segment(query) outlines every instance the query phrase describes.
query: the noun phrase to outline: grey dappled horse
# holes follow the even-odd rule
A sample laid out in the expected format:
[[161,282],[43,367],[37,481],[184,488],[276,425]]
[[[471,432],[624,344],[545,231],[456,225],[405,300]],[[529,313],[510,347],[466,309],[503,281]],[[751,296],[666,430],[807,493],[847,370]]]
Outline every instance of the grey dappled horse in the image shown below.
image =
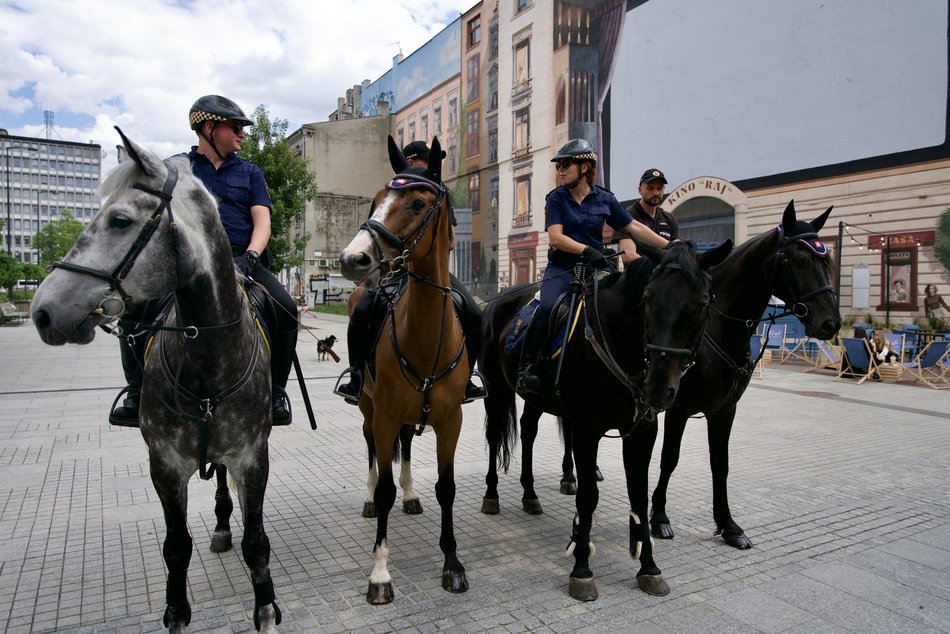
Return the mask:
[[269,470],[268,439],[271,429],[271,390],[268,352],[234,269],[230,246],[212,196],[192,173],[186,155],[163,160],[135,145],[119,131],[130,159],[114,170],[101,186],[106,202],[64,259],[41,284],[33,300],[32,319],[46,344],[89,343],[94,338],[97,326],[112,322],[131,304],[174,294],[173,307],[152,342],[145,364],[140,412],[141,432],[148,447],[151,478],[163,508],[167,532],[163,552],[168,571],[164,623],[172,632],[184,631],[191,618],[186,579],[193,544],[186,522],[189,478],[208,462],[227,466],[235,484],[245,523],[242,551],[251,574],[255,597],[254,623],[259,630],[272,632],[281,619],[269,570],[270,545],[263,527],[263,505]]

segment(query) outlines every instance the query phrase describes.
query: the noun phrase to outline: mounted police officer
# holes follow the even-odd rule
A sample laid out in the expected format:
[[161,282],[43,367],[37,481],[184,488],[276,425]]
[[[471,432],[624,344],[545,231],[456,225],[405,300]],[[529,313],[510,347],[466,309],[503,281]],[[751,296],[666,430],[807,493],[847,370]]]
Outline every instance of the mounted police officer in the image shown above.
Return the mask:
[[548,193],[545,200],[545,226],[549,239],[548,263],[541,282],[540,307],[528,326],[520,363],[516,391],[520,394],[537,394],[540,390],[540,380],[535,365],[547,338],[549,317],[558,298],[568,290],[574,278],[573,268],[579,261],[592,268],[606,268],[609,264],[603,252],[603,227],[605,223],[617,230],[624,230],[644,243],[658,247],[665,247],[669,242],[632,217],[620,204],[611,192],[594,184],[597,157],[592,145],[584,139],[571,139],[561,147],[551,161],[555,163],[560,186]]
[[[244,127],[254,124],[234,101],[218,95],[206,95],[195,101],[189,112],[189,124],[198,136],[198,144],[188,153],[194,175],[200,179],[217,200],[220,217],[231,244],[235,267],[246,276],[261,286],[274,302],[276,316],[271,339],[271,365],[273,396],[273,425],[290,424],[290,413],[285,390],[293,359],[298,329],[297,307],[287,291],[266,267],[272,261],[267,246],[271,233],[270,218],[272,207],[262,171],[258,166],[237,156],[245,135]],[[122,345],[123,370],[129,384],[123,404],[110,414],[110,423],[123,426],[138,426],[138,410],[145,342],[143,337],[135,337],[133,346]],[[127,331],[137,324],[150,324],[158,317],[158,302],[148,302],[121,319],[119,324]]]
[[[347,403],[357,404],[362,390],[362,371],[372,350],[376,331],[385,309],[385,300],[377,290],[364,292],[350,316],[347,334],[347,341],[351,365],[342,373],[349,376],[349,381],[338,386],[334,392],[344,397]],[[474,372],[476,357],[481,344],[481,333],[482,314],[473,297],[453,273],[449,275],[453,293],[453,300],[457,303],[470,366],[470,374]],[[401,149],[411,168],[428,166],[429,148],[424,141],[413,141]],[[484,387],[475,384],[470,377],[463,400],[464,404],[485,397],[487,393]],[[451,231],[450,240],[450,249],[454,249],[455,243],[454,227],[458,224],[450,197],[449,210]],[[442,158],[446,157],[443,150]]]

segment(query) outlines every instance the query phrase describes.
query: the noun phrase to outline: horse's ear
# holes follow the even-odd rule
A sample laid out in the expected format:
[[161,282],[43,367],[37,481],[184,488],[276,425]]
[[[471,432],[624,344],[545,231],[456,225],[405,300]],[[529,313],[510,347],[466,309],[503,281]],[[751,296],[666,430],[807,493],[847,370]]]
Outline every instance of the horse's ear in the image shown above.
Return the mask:
[[727,239],[717,247],[713,249],[698,255],[697,258],[701,269],[706,270],[719,264],[726,259],[733,249],[733,240]]
[[409,166],[409,164],[407,160],[391,135],[388,135],[388,149],[390,161],[395,174],[405,173]]
[[792,236],[797,234],[797,221],[793,198],[788,204],[783,214],[782,226],[784,235],[787,236]]
[[134,161],[147,176],[156,177],[162,175],[162,162],[155,156],[146,151],[131,141],[118,126],[114,126],[121,138],[125,149],[130,158]]
[[430,148],[427,171],[433,176],[433,180],[441,184],[441,167],[443,156],[443,154],[440,143],[437,137],[434,137]]
[[646,257],[652,261],[654,265],[659,264],[661,260],[665,257],[668,252],[664,249],[663,249],[637,242],[636,245],[637,253],[642,256]]
[[834,206],[832,205],[822,214],[817,218],[810,223],[812,226],[815,232],[818,232],[824,225],[832,210]]

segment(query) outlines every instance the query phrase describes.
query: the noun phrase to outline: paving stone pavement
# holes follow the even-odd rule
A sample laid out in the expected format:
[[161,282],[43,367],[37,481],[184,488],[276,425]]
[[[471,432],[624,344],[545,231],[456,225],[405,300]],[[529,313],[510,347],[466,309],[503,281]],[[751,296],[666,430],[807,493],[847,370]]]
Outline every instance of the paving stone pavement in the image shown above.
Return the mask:
[[[714,536],[705,428],[701,419],[688,424],[679,467],[670,485],[669,512],[677,538],[656,544],[656,559],[673,591],[666,597],[650,597],[636,588],[636,565],[626,552],[628,509],[618,440],[603,440],[599,462],[605,474],[593,536],[598,552],[592,561],[601,597],[596,602],[578,603],[567,595],[571,559],[565,557],[575,500],[558,492],[561,446],[553,417],[544,417],[536,448],[536,485],[546,513],[532,517],[521,511],[518,462],[500,481],[501,515],[480,514],[487,460],[481,403],[466,405],[456,467],[456,532],[471,590],[458,596],[441,590],[433,433],[415,442],[413,471],[426,513],[418,516],[391,514],[390,547],[396,598],[390,606],[370,606],[364,601],[376,523],[359,515],[365,495],[366,461],[359,411],[331,394],[332,382],[346,361],[344,318],[307,315],[298,350],[320,428],[314,433],[306,423],[299,391],[291,388],[296,420],[292,426],[275,429],[271,437],[271,470],[264,520],[272,548],[271,569],[286,632],[483,632],[897,632],[950,632],[950,392],[903,384],[833,382],[830,374],[772,365],[752,383],[740,405],[731,443],[730,503],[734,515],[755,546],[738,552]],[[88,346],[46,347],[29,325],[0,327],[0,589],[0,630],[8,632],[146,632],[162,630],[165,574],[161,551],[164,529],[160,505],[149,480],[146,448],[137,430],[110,428],[105,417],[122,382],[116,341],[102,334]],[[253,592],[239,549],[219,555],[208,550],[214,524],[213,485],[195,477],[190,485],[190,528],[196,542],[189,573],[193,632],[252,632]],[[343,363],[317,362],[316,338],[336,334]],[[657,478],[662,428],[651,468],[651,487]],[[235,544],[241,539],[242,523],[235,509]]]

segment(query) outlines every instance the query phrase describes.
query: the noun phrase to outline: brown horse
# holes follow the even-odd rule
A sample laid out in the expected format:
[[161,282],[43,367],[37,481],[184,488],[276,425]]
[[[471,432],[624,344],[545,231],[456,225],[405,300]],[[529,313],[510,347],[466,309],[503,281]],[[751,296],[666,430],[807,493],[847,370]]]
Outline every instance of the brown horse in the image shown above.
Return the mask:
[[[461,406],[468,377],[468,363],[461,326],[453,309],[449,272],[450,232],[448,195],[441,181],[441,145],[433,138],[428,166],[411,168],[390,136],[388,153],[396,176],[376,194],[372,214],[340,256],[343,276],[370,289],[386,285],[399,275],[407,277],[402,291],[392,297],[383,335],[372,356],[376,375],[366,373],[359,407],[364,416],[364,431],[371,462],[369,478],[377,514],[377,534],[373,551],[374,567],[369,580],[367,601],[376,605],[393,601],[393,588],[388,566],[387,520],[396,498],[392,454],[398,437],[406,426],[415,427],[420,434],[429,425],[436,433],[438,479],[435,490],[442,512],[440,546],[445,556],[442,578],[443,589],[459,593],[469,589],[464,569],[457,557],[452,510],[455,498],[454,459],[462,421]],[[371,467],[375,455],[376,473]]]

